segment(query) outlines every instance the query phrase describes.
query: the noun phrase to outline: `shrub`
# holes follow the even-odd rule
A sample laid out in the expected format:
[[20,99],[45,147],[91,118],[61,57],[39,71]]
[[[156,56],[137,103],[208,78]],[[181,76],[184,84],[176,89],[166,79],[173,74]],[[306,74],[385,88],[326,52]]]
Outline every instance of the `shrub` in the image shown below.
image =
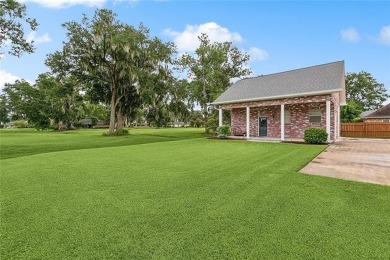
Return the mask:
[[118,131],[118,130],[111,134],[108,132],[103,133],[104,136],[118,136],[129,135],[129,130],[125,128],[122,129]]
[[82,128],[83,126],[83,124],[81,122],[77,121],[73,123],[73,126],[76,128]]
[[28,126],[28,122],[25,120],[17,120],[13,122],[14,127],[19,128],[27,128]]
[[304,135],[304,139],[305,143],[312,144],[318,144],[327,142],[328,134],[324,129],[319,128],[309,128],[305,130]]
[[363,119],[359,117],[355,117],[357,118],[352,119],[352,122],[363,122]]
[[224,138],[229,135],[230,135],[231,131],[230,126],[226,125],[223,125],[217,128],[217,133],[219,138]]
[[217,133],[218,122],[217,122],[216,118],[215,118],[212,116],[210,116],[207,121],[207,123],[206,134],[215,136]]
[[202,119],[198,118],[194,121],[193,125],[194,123],[194,126],[198,128],[203,126],[204,125],[204,121]]

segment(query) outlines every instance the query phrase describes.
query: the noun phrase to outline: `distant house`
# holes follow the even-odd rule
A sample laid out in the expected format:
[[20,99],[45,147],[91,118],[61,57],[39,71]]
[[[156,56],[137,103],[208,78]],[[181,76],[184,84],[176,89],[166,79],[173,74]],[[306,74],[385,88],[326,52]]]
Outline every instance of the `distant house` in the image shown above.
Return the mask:
[[379,110],[369,111],[363,112],[360,116],[363,120],[365,122],[390,122],[390,104],[388,104],[384,106],[378,109]]
[[92,119],[82,119],[79,121],[82,127],[88,128],[92,128],[93,126],[93,124]]
[[370,111],[365,111],[360,114],[359,117],[362,119],[369,115],[370,114],[376,111],[377,110],[368,110]]
[[222,110],[230,110],[232,131],[234,135],[244,135],[248,138],[255,137],[270,137],[283,139],[287,138],[302,139],[306,128],[316,127],[325,129],[328,134],[328,142],[336,140],[340,135],[340,105],[345,105],[345,73],[343,60],[331,63],[283,72],[239,80],[217,98],[212,104],[219,108],[219,125],[222,125]]
[[188,127],[189,125],[188,123],[182,122],[168,122],[167,125],[169,127]]

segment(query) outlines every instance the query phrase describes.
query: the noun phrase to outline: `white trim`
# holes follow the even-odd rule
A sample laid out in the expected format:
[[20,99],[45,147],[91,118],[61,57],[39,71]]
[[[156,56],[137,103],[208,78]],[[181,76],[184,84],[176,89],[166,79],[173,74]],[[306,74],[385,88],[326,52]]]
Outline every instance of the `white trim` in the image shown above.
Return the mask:
[[337,117],[336,106],[334,106],[334,112],[333,110],[334,120],[334,125],[333,127],[334,137],[333,141],[336,141],[338,136],[338,132],[337,127],[338,127],[337,122]]
[[285,135],[284,137],[285,131],[285,122],[284,118],[285,114],[285,109],[284,104],[282,104],[280,105],[281,109],[280,119],[281,129],[281,140],[284,141],[285,139]]
[[331,102],[332,101],[328,100],[326,102],[326,132],[328,133],[328,137],[327,141],[330,142],[330,115],[331,111],[330,110],[331,106]]
[[341,137],[341,118],[340,114],[341,116],[341,110],[340,112],[341,107],[339,104],[338,109],[337,115],[338,121],[338,137]]
[[249,139],[250,137],[250,107],[246,107],[246,138]]
[[324,94],[330,94],[334,92],[339,92],[343,90],[341,89],[335,89],[331,90],[327,90],[323,91],[311,92],[295,94],[283,95],[273,96],[261,98],[254,98],[235,100],[219,102],[214,102],[210,104],[214,105],[227,104],[235,103],[239,103],[255,101],[267,100],[278,99],[294,97],[301,97],[317,95]]
[[219,126],[222,126],[223,122],[222,117],[222,109],[219,109]]

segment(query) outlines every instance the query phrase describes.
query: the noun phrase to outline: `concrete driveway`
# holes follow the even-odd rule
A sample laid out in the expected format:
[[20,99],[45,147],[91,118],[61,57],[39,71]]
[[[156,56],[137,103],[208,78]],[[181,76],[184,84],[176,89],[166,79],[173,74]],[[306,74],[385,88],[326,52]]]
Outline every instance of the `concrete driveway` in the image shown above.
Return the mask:
[[343,137],[338,141],[331,145],[300,171],[303,173],[325,176],[348,180],[363,182],[386,185],[390,186],[390,139],[376,139],[354,138],[349,138]]

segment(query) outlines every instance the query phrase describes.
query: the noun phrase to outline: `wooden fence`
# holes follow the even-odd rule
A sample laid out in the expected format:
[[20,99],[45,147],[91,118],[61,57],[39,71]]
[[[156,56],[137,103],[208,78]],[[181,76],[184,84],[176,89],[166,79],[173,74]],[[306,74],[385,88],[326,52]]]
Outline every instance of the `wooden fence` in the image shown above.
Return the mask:
[[341,123],[341,136],[344,137],[357,137],[378,138],[390,138],[390,123],[374,122],[362,122],[360,123]]

